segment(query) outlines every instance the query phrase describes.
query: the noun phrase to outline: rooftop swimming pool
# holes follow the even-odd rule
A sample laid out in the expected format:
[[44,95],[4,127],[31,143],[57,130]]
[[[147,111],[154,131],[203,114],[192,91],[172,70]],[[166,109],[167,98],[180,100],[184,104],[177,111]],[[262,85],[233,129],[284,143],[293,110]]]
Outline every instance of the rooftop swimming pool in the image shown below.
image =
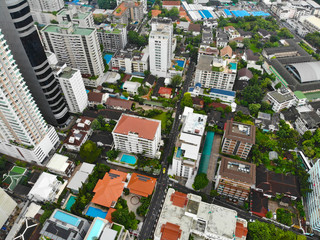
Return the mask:
[[91,90],[86,90],[87,95],[90,91]]
[[96,219],[94,225],[93,225],[87,238],[87,240],[90,240],[99,239],[99,237],[105,225],[105,224],[102,220],[98,219]]
[[120,161],[123,162],[130,164],[136,164],[137,160],[134,156],[130,155],[123,154]]
[[72,206],[75,202],[76,201],[76,197],[74,196],[70,196],[68,200],[65,208],[66,210],[70,211]]
[[67,223],[76,227],[78,226],[80,222],[79,218],[76,217],[64,212],[58,210],[58,212],[57,210],[54,216],[54,218],[63,222]]
[[[184,62],[186,61],[182,60],[174,60],[179,67],[184,67]],[[175,67],[175,66],[176,65],[172,66]]]
[[180,147],[178,147],[176,157],[179,158],[181,157],[182,151]]
[[214,137],[214,132],[209,131],[207,134],[204,145],[204,148],[201,156],[199,168],[198,173],[207,173],[208,167],[210,161],[210,157],[213,143]]
[[104,60],[105,59],[107,64],[109,64],[109,62],[110,62],[113,55],[109,54],[105,54],[104,56]]
[[99,217],[103,219],[105,219],[106,215],[107,215],[107,211],[104,211],[100,209],[90,206],[87,211],[85,215],[95,218],[93,217]]

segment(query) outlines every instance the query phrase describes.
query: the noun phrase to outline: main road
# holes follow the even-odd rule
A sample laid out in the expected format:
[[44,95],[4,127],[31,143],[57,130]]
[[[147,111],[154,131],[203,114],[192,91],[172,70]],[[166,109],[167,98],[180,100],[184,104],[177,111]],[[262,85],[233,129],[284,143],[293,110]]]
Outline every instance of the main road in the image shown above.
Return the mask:
[[184,94],[187,90],[191,82],[193,73],[194,72],[195,64],[191,62],[186,73],[186,77],[183,83],[181,96],[177,103],[175,117],[173,125],[171,131],[169,135],[169,141],[165,147],[162,157],[162,170],[158,179],[155,191],[152,198],[149,208],[149,210],[146,217],[138,238],[140,240],[149,239],[153,239],[153,235],[152,235],[162,208],[162,204],[164,200],[169,182],[169,179],[167,174],[168,164],[168,157],[172,152],[174,148],[176,139],[178,135],[179,131],[180,120],[179,117],[183,110],[180,105],[180,101]]

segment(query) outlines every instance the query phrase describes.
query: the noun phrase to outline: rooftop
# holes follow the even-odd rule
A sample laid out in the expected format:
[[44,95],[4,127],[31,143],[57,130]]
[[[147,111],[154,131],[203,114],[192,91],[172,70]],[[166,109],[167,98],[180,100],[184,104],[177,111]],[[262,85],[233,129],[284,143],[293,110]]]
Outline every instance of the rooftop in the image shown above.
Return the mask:
[[126,173],[121,173],[121,175],[119,171],[112,173],[110,172],[105,174],[104,178],[99,180],[96,185],[93,191],[95,194],[91,202],[105,207],[109,207],[113,206],[121,195],[123,191],[125,183],[123,182],[124,174],[126,178]]
[[119,108],[129,110],[131,109],[133,102],[133,101],[117,98],[111,97],[110,97],[109,97],[106,102],[106,105],[109,106],[113,107],[114,108]]
[[225,157],[222,157],[220,170],[219,173],[222,177],[234,180],[235,181],[243,182],[248,184],[255,185],[256,177],[256,165],[254,164],[241,161]]
[[153,140],[156,134],[157,130],[157,129],[161,127],[161,121],[157,120],[140,117],[132,115],[122,114],[121,117],[113,131],[113,133],[124,134],[124,135],[133,134],[137,134],[139,138],[145,138],[143,139]]
[[58,183],[57,176],[46,172],[43,172],[40,176],[39,178],[32,188],[28,195],[29,198],[32,198],[34,195],[36,198],[39,197],[45,200],[45,201],[50,200],[51,196],[56,189],[55,189]]
[[69,79],[73,77],[73,75],[79,70],[76,70],[68,67],[66,68],[65,68],[59,76],[61,78]]
[[210,91],[210,93],[217,94],[225,95],[233,97],[235,97],[236,93],[233,91],[219,89],[213,88],[211,88]]
[[282,93],[281,93],[277,91],[272,91],[274,92],[269,92],[268,95],[269,95],[273,98],[279,103],[282,103],[293,100],[294,98],[290,92]]
[[232,121],[234,120],[228,120],[225,128],[225,132],[224,137],[230,139],[232,139],[245,142],[252,144],[255,144],[255,126],[241,123],[235,122]]
[[[75,19],[84,19],[91,14],[89,13],[91,12],[87,12],[77,11],[77,13],[72,15],[72,18]],[[61,15],[64,16],[71,13],[69,12],[71,11],[69,11],[65,9],[61,10],[61,11],[57,13],[57,15]]]
[[320,26],[320,18],[319,18],[315,16],[311,16],[305,19],[305,20],[309,22],[313,25],[317,27],[315,28],[318,28],[319,30]]
[[49,170],[51,170],[61,172],[65,172],[68,167],[72,164],[70,161],[67,160],[70,159],[66,156],[56,153],[55,153],[46,166]]
[[157,92],[160,94],[167,94],[171,95],[172,91],[172,88],[164,87],[160,87],[159,91]]
[[162,5],[167,5],[176,6],[180,6],[180,1],[162,1]]
[[127,187],[130,191],[132,193],[140,196],[147,197],[152,194],[153,191],[156,183],[156,178],[151,177],[135,173],[132,173],[130,180]]
[[51,33],[68,34],[79,35],[83,35],[83,36],[92,34],[95,30],[94,28],[84,28],[76,26],[74,26],[73,30],[70,32],[66,33],[67,30],[68,32],[69,27],[65,26],[65,27],[58,25],[48,25],[41,30],[41,31]]
[[89,91],[88,97],[88,101],[91,102],[96,102],[101,103],[103,98],[104,93],[96,92],[91,91],[90,93]]

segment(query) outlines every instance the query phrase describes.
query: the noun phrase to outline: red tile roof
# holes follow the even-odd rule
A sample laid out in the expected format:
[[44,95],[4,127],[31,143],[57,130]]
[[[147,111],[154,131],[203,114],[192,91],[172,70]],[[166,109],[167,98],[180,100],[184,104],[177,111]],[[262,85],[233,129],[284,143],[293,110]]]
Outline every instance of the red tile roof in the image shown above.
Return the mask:
[[179,6],[180,6],[180,1],[162,1],[162,5]]
[[116,175],[119,175],[122,179],[123,182],[125,182],[127,178],[127,176],[128,174],[124,172],[113,169],[112,169],[108,172]]
[[220,56],[224,56],[228,55],[230,58],[232,56],[232,52],[233,52],[231,47],[228,45],[227,46],[221,49],[220,52]]
[[147,197],[153,192],[156,182],[156,178],[154,178],[147,176],[135,173],[133,173],[127,187],[130,191],[132,193],[140,196]]
[[162,225],[161,230],[162,234],[161,236],[161,240],[178,240],[181,236],[182,230],[181,230],[179,225],[174,224],[167,222],[167,223]]
[[110,207],[116,203],[118,199],[121,195],[123,191],[125,183],[122,181],[122,177],[119,175],[110,173],[106,173],[103,179],[100,179],[96,185],[93,191],[95,194],[91,202],[92,202],[99,205],[107,207]]
[[96,102],[101,103],[102,101],[102,100],[104,93],[93,92],[89,92],[88,97],[88,101],[91,102]]
[[172,91],[172,88],[162,87],[161,86],[158,92],[160,94],[167,94],[171,95]]
[[122,15],[127,9],[125,2],[123,2],[113,11],[113,15],[118,16],[122,16]]
[[151,11],[152,13],[152,17],[156,17],[162,13],[162,11],[160,10],[153,10]]
[[228,105],[220,103],[214,102],[210,103],[209,106],[212,106],[214,108],[222,107],[224,110]]
[[117,210],[113,208],[109,208],[109,209],[105,218],[108,222],[112,223],[113,222],[112,219],[112,213],[116,211]]
[[236,225],[236,229],[235,233],[236,237],[241,238],[244,236],[245,238],[247,235],[248,229],[245,227],[244,227],[243,223],[237,222]]
[[175,191],[177,192],[175,192],[171,195],[171,199],[169,200],[171,200],[173,205],[180,207],[182,207],[186,206],[188,200],[187,196],[188,195],[180,192]]
[[114,108],[119,108],[129,110],[131,109],[133,102],[133,101],[117,98],[111,97],[110,97],[109,97],[106,102],[106,105]]
[[148,140],[153,140],[155,136],[157,130],[160,125],[160,122],[145,118],[134,116],[123,114],[120,119],[118,123],[112,132],[127,135],[130,133],[134,133],[138,134],[139,138],[150,139]]

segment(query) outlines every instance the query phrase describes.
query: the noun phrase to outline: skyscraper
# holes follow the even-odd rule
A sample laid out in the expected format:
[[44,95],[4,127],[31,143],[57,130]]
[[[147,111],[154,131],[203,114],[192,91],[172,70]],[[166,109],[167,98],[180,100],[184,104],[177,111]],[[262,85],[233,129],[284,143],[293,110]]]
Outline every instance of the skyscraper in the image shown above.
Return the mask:
[[7,42],[10,46],[13,54],[20,70],[32,95],[41,111],[46,121],[51,124],[56,126],[65,124],[69,117],[68,109],[57,81],[54,76],[50,67],[32,18],[27,0],[2,0],[0,3],[0,26]]
[[149,37],[149,53],[150,57],[149,58],[150,68],[151,74],[155,75],[159,77],[167,77],[167,72],[170,67],[172,56],[172,45],[173,27],[171,19],[155,18],[151,20],[151,31]]
[[49,12],[58,11],[64,7],[64,1],[62,0],[28,0],[29,6],[30,4],[31,11],[38,11]]
[[47,125],[43,118],[41,113],[30,92],[23,77],[22,76],[2,32],[0,31],[0,103],[0,152],[7,155],[26,161],[40,163],[47,157],[49,153],[59,141],[58,135],[53,127]]

